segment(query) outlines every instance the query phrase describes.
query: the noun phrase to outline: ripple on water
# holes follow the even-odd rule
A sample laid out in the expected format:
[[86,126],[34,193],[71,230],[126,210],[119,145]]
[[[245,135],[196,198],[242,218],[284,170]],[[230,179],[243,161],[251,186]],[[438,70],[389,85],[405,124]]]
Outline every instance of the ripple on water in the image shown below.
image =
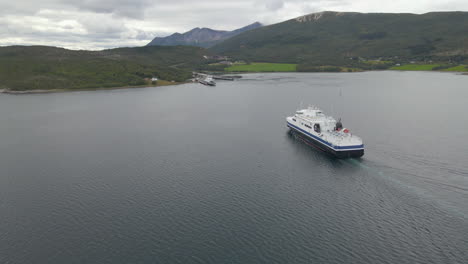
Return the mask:
[[[432,120],[446,120],[458,124],[463,132],[468,119],[456,112],[466,108],[464,82],[444,74],[405,73],[405,78],[394,71],[350,74],[253,74],[235,82],[219,82],[215,88],[190,84],[167,88],[57,94],[52,96],[0,96],[0,133],[4,139],[0,144],[0,242],[0,263],[338,263],[461,263],[468,258],[467,189],[466,142],[454,142],[436,130],[428,130],[423,133],[401,133],[402,126],[412,130],[416,119],[420,128],[433,125]],[[312,148],[287,133],[283,118],[296,109],[302,100],[304,104],[319,104],[325,111],[341,117],[366,143],[366,154],[361,160],[335,160]],[[433,105],[448,97],[450,104],[441,112]],[[427,151],[426,142],[438,152]],[[341,101],[335,97],[343,89]],[[412,112],[416,100],[419,108]]]

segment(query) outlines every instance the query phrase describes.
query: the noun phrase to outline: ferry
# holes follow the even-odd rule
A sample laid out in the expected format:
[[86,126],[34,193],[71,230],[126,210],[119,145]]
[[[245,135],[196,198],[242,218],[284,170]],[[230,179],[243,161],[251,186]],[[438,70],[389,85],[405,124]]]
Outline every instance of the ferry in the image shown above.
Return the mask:
[[364,156],[364,145],[361,138],[351,133],[349,129],[343,127],[341,120],[337,121],[332,116],[326,116],[318,107],[309,107],[306,109],[298,110],[294,115],[286,118],[287,125],[290,129],[298,134],[303,140],[317,148],[338,158],[358,158]]
[[214,81],[212,76],[207,76],[203,78],[201,78],[199,79],[199,83],[201,83],[205,85],[211,86],[215,86],[217,84]]

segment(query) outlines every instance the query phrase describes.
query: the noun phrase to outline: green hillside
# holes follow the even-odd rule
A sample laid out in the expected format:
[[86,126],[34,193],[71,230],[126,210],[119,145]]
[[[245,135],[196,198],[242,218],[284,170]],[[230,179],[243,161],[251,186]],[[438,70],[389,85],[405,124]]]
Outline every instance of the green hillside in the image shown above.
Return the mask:
[[118,87],[148,85],[145,79],[154,76],[166,81],[184,81],[191,77],[191,70],[203,61],[202,56],[208,53],[205,49],[197,47],[167,47],[157,46],[133,48],[122,48],[99,51],[76,51],[53,47],[35,46],[28,47],[22,46],[13,46],[9,47],[0,47],[0,89],[22,90],[45,89],[83,89],[107,87]]
[[[261,62],[294,63],[300,64],[297,69],[325,65],[348,66],[369,69],[387,68],[397,62],[406,62],[410,60],[454,62],[460,64],[468,60],[468,12],[449,12],[429,13],[421,15],[411,14],[355,13],[322,12],[301,17],[276,24],[256,29],[243,33],[214,46],[211,50],[240,60]],[[364,61],[382,58],[389,64],[372,64]]]
[[292,72],[296,71],[296,64],[271,63],[250,63],[252,64],[234,65],[233,65],[225,69],[225,71],[232,72]]

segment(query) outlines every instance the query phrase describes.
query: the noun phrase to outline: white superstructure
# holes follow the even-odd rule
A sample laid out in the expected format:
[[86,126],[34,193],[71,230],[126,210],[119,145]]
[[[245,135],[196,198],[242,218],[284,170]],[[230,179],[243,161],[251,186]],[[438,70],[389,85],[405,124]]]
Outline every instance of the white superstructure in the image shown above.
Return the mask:
[[211,86],[215,86],[216,84],[211,75],[206,75],[202,78],[201,78],[198,80],[199,82],[200,83]]
[[364,153],[364,146],[361,138],[351,133],[348,128],[343,128],[340,121],[337,122],[332,116],[326,116],[318,107],[309,107],[306,109],[298,110],[294,115],[286,118],[289,129],[290,128],[304,136],[316,146],[328,152],[340,157],[361,157]]

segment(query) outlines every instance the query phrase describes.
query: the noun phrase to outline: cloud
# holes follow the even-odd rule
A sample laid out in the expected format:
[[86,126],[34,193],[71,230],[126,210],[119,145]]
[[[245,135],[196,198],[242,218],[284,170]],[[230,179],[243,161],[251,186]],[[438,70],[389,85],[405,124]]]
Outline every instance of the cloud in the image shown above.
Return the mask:
[[83,0],[79,1],[73,0],[61,0],[60,2],[72,7],[79,9],[77,10],[89,11],[94,13],[98,13],[113,14],[119,17],[128,17],[136,19],[140,19],[144,18],[144,12],[146,8],[152,5],[155,1],[145,0]]
[[390,2],[370,0],[246,0],[231,1],[211,0],[173,0],[169,1],[153,0],[43,0],[39,1],[23,0],[0,0],[0,45],[25,44],[29,45],[33,44],[52,45],[76,49],[100,49],[123,46],[143,46],[156,36],[166,36],[176,32],[184,32],[196,27],[209,27],[215,29],[232,30],[257,21],[268,24],[276,23],[309,13],[327,10],[340,11],[375,12],[403,12],[422,13],[432,11],[446,11],[451,10],[468,11],[468,0],[394,0]]
[[268,10],[275,11],[280,9],[284,7],[284,2],[280,0],[276,0],[278,1],[270,1],[265,4],[265,6]]
[[131,23],[112,15],[106,14],[76,11],[66,11],[42,10],[33,15],[8,15],[0,17],[0,45],[51,45],[75,49],[101,49],[120,46],[143,46],[157,33],[151,30],[145,31],[131,27]]

